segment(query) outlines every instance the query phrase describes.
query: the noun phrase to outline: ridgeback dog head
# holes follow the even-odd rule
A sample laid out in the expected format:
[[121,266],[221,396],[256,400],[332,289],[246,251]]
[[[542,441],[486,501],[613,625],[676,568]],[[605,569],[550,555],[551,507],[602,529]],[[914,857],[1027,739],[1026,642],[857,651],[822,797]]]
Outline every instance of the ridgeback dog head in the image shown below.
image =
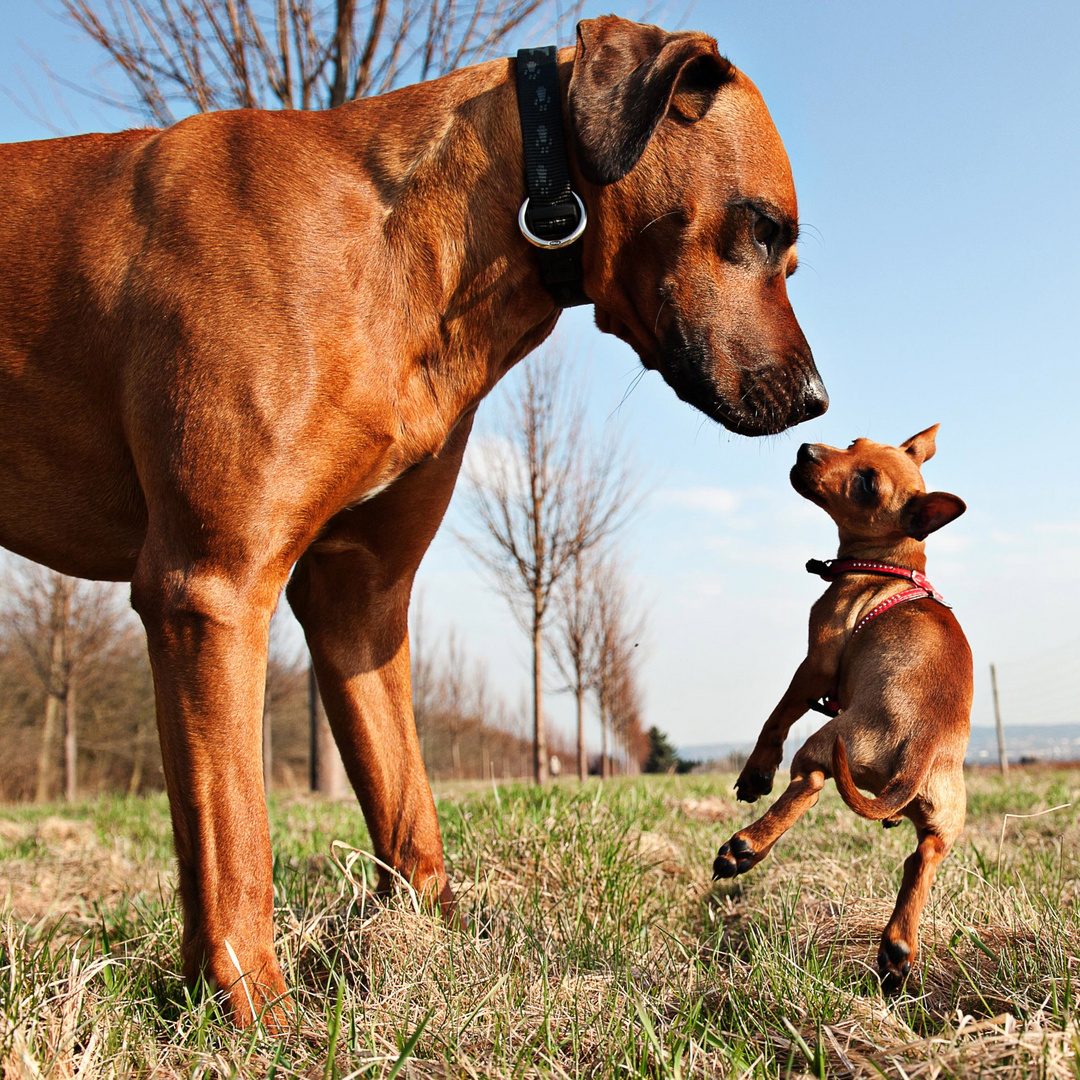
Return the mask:
[[826,510],[838,526],[842,538],[885,541],[909,538],[921,541],[965,512],[966,504],[955,495],[941,491],[927,492],[920,466],[934,455],[938,425],[933,425],[895,448],[860,437],[844,450],[820,444],[803,444],[790,475],[792,485],[798,493]]
[[672,33],[611,16],[580,22],[569,92],[572,143],[590,212],[584,259],[586,288],[595,305],[597,326],[631,344],[647,368],[658,370],[678,396],[733,431],[750,435],[774,433],[824,412],[829,400],[786,293],[786,278],[796,266],[797,204],[787,156],[760,94],[749,79],[718,54],[716,41],[701,33]]

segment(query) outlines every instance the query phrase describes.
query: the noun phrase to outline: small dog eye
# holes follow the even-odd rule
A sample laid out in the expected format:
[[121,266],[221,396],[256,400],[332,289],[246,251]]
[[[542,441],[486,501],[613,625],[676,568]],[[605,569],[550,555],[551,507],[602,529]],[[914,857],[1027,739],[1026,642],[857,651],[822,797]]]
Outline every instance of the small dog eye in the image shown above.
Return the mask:
[[755,241],[769,250],[778,239],[780,231],[780,225],[772,219],[763,215],[758,215],[753,227],[753,233]]
[[876,501],[878,490],[878,478],[875,470],[869,469],[857,470],[854,479],[854,494],[860,501],[869,502]]

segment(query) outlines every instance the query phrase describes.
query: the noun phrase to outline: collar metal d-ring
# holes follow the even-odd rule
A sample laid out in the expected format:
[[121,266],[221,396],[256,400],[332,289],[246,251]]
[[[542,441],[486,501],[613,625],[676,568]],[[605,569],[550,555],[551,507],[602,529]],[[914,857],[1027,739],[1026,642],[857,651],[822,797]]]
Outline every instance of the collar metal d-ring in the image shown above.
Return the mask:
[[587,213],[583,201],[572,189],[570,193],[578,208],[579,221],[571,233],[562,238],[548,239],[541,238],[530,229],[527,223],[526,216],[530,200],[526,198],[519,209],[518,218],[519,229],[527,241],[538,248],[549,250],[557,250],[568,246],[576,241],[582,236],[587,224]]

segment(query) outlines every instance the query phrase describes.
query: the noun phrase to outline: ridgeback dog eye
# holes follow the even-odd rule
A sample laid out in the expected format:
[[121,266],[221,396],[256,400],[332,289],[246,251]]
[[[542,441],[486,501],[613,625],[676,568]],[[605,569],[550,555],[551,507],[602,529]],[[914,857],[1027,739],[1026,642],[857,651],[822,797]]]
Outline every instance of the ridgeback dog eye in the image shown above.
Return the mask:
[[765,215],[759,215],[753,226],[753,235],[755,240],[765,251],[767,255],[772,255],[775,246],[780,236],[781,230],[779,223]]

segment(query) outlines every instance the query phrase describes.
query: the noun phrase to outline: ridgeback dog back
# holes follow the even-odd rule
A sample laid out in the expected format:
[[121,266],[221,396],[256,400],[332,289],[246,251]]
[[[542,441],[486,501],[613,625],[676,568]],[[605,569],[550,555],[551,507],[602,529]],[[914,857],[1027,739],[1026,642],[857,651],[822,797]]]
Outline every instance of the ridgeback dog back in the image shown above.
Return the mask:
[[[451,497],[476,407],[499,379],[552,332],[561,310],[517,221],[526,192],[514,59],[496,59],[423,84],[320,112],[241,110],[192,116],[171,127],[0,146],[0,544],[66,574],[131,582],[131,600],[147,631],[184,914],[183,968],[226,993],[237,1023],[283,1021],[291,1006],[273,947],[272,860],[259,757],[268,622],[284,587],[307,638],[326,711],[380,858],[454,917],[440,834],[412,719],[407,619],[411,582]],[[702,33],[671,33],[611,16],[581,22],[575,46],[555,54],[570,181],[589,218],[580,243],[582,287],[601,330],[621,337],[681,398],[731,430],[749,435],[774,433],[824,412],[828,401],[784,284],[796,263],[797,205],[787,156],[757,89]]]

